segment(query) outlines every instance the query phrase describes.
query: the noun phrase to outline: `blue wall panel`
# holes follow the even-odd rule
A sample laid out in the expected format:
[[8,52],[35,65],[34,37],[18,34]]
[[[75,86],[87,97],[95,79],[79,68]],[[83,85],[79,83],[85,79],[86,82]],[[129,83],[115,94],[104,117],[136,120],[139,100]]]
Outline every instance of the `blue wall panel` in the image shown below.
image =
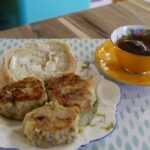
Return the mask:
[[83,10],[90,8],[89,7],[90,0],[18,0],[18,4],[20,11],[20,20],[21,24],[25,24],[34,22],[39,21],[45,19],[56,17],[70,13]]

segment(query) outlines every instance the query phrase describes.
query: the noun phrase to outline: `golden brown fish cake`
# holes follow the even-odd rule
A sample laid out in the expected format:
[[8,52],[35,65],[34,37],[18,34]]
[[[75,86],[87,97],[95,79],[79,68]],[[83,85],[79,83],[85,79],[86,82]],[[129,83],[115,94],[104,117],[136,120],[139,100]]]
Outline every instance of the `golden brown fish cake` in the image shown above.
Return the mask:
[[[81,77],[77,75],[73,74],[69,74],[63,76],[50,79],[47,84],[47,90],[48,96],[50,100],[55,101],[64,106],[68,107],[73,106],[78,106],[80,109],[81,111],[80,118],[81,116],[80,120],[82,120],[84,116],[92,110],[93,112],[94,105],[96,101],[95,90],[95,89],[94,85],[92,81],[88,79],[84,79]],[[83,124],[86,124],[90,121],[85,121],[87,122]],[[91,116],[90,118],[92,119]]]
[[39,147],[50,147],[55,145],[67,143],[72,142],[75,138],[76,140],[77,134],[79,129],[77,125],[79,118],[79,111],[78,107],[71,107],[67,108],[62,106],[57,103],[50,102],[52,103],[47,103],[47,104],[34,110],[26,115],[23,122],[23,127],[24,133],[32,144]]
[[19,119],[19,120],[24,118],[25,114],[37,107],[43,105],[47,100],[47,94],[46,94],[44,85],[43,81],[40,80],[34,77],[30,77],[23,79],[23,80],[12,83],[9,84],[3,87],[0,91],[0,114],[4,115],[6,117],[14,119]]

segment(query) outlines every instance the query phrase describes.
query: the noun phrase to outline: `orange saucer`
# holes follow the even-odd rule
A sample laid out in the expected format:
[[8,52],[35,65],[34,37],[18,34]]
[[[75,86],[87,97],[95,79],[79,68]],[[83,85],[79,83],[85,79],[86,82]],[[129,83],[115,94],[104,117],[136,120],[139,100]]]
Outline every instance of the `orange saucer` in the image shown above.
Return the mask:
[[124,83],[137,85],[148,86],[150,85],[150,74],[136,74],[125,71],[121,66],[116,57],[113,50],[113,46],[110,40],[107,40],[105,43],[98,47],[96,51],[95,56],[96,63],[99,69],[106,75],[120,82]]

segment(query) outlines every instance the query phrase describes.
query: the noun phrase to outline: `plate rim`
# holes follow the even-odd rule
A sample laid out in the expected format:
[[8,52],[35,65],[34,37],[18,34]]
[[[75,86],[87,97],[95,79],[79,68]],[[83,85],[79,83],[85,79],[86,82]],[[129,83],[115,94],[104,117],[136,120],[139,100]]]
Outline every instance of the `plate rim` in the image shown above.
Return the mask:
[[108,133],[104,136],[100,138],[93,140],[90,141],[85,144],[80,145],[76,150],[80,150],[81,147],[86,147],[88,144],[96,142],[101,140],[107,137],[113,133],[117,127],[118,123],[118,119],[117,114],[119,106],[121,102],[122,97],[122,93],[120,87],[115,83],[114,82],[104,78],[103,80],[106,80],[113,83],[118,87],[120,95],[115,105],[115,112],[114,110],[115,120],[116,118],[114,129],[113,127],[111,131],[107,131],[110,133]]

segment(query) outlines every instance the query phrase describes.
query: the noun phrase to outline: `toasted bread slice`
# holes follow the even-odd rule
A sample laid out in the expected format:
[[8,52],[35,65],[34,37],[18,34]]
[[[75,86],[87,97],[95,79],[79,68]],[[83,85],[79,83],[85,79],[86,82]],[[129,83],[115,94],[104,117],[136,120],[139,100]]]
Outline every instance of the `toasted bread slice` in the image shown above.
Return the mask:
[[76,59],[73,55],[70,46],[62,42],[52,41],[48,41],[50,42],[36,42],[21,48],[15,48],[7,50],[4,54],[4,58],[3,63],[1,69],[1,78],[3,85],[5,85],[11,82],[20,80],[26,77],[33,76],[35,76],[45,81],[54,76],[58,76],[69,73],[74,72],[76,67]]
[[[73,74],[68,74],[60,77],[56,77],[49,80],[47,84],[47,91],[49,99],[53,101],[57,102],[62,105],[67,107],[74,106],[78,106],[80,109],[80,125],[86,125],[92,119],[93,115],[93,108],[95,111],[95,109],[94,105],[96,101],[95,88],[93,82],[89,79],[84,79],[81,77],[77,75]],[[84,119],[85,115],[87,117]],[[85,119],[88,118],[90,119]]]
[[77,138],[77,134],[79,129],[77,124],[79,119],[79,111],[78,107],[71,107],[67,108],[62,106],[57,103],[56,103],[50,102],[52,103],[47,103],[47,104],[41,107],[34,110],[26,115],[23,122],[23,127],[24,133],[32,144],[39,147],[50,147],[55,145],[67,143],[71,142],[75,139]]
[[46,94],[44,85],[43,81],[40,80],[34,77],[30,77],[23,79],[23,80],[12,83],[9,84],[3,87],[0,91],[0,114],[8,118],[14,119],[21,120],[24,118],[25,114],[38,107],[44,105],[47,100],[47,94]]

